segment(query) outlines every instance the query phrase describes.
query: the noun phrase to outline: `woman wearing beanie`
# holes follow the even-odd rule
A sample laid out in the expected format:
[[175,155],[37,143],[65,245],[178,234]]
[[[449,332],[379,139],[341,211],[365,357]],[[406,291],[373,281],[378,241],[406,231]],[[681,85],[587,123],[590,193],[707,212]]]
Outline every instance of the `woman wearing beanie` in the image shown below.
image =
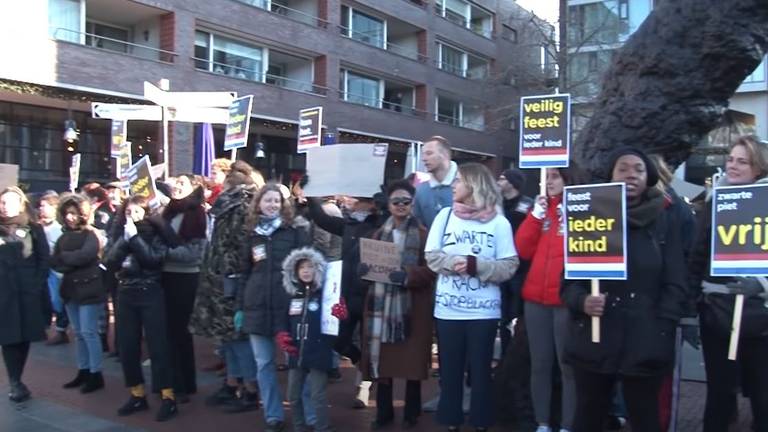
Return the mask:
[[179,238],[179,246],[168,249],[163,264],[162,285],[165,292],[166,320],[171,357],[171,364],[174,376],[173,383],[174,391],[180,401],[185,401],[187,395],[197,393],[193,338],[188,328],[196,297],[201,263],[206,244],[207,216],[204,207],[204,192],[201,186],[195,182],[193,175],[178,175],[173,184],[171,199],[162,212],[162,216]]
[[[578,397],[573,428],[574,432],[592,432],[602,430],[604,420],[607,416],[614,384],[620,380],[632,430],[642,432],[661,432],[658,397],[661,381],[674,365],[676,326],[686,310],[687,293],[684,268],[685,262],[675,213],[667,210],[672,201],[656,186],[658,175],[655,166],[641,150],[625,147],[615,150],[610,157],[611,181],[626,183],[627,248],[628,276],[626,280],[601,281],[599,296],[591,296],[589,281],[565,280],[561,295],[570,312],[570,324],[564,352],[565,362],[573,367]],[[601,317],[601,342],[591,342],[591,317]]]
[[90,225],[91,205],[87,198],[80,195],[68,195],[61,200],[57,211],[59,220],[63,228],[63,233],[55,245],[52,255],[51,265],[53,269],[63,274],[60,291],[66,310],[75,330],[77,341],[77,360],[79,372],[74,379],[64,384],[64,388],[80,388],[81,393],[89,393],[105,387],[101,370],[102,362],[102,346],[98,331],[99,317],[103,310],[106,299],[106,290],[103,284],[103,272],[99,266],[101,246],[99,238]]
[[468,369],[472,382],[469,422],[478,432],[485,431],[492,425],[494,404],[491,398],[491,368],[494,340],[501,315],[501,296],[499,284],[513,277],[519,263],[510,224],[499,211],[500,196],[494,178],[485,166],[477,163],[468,163],[459,167],[452,189],[453,205],[440,211],[433,222],[426,242],[425,253],[428,266],[438,274],[434,314],[436,321],[440,359],[441,396],[438,407],[437,420],[452,432],[457,432],[464,421],[462,406],[464,374]]
[[539,425],[537,432],[551,432],[551,405],[554,367],[557,361],[561,375],[562,393],[560,432],[567,432],[572,426],[576,400],[575,385],[571,368],[563,363],[563,348],[569,323],[567,310],[561,302],[559,294],[564,265],[562,197],[564,186],[576,183],[574,168],[551,168],[546,170],[546,196],[537,197],[532,211],[528,214],[515,235],[515,244],[522,260],[530,260],[531,264],[523,285],[522,293],[531,360],[531,391],[536,420]]
[[17,187],[13,186],[3,189],[0,193],[0,278],[3,282],[0,291],[0,344],[2,348],[2,355],[10,383],[9,400],[19,403],[30,398],[30,391],[21,381],[31,342],[44,340],[46,323],[43,306],[48,298],[47,281],[49,270],[49,248],[43,228],[32,222],[29,217],[27,196]]

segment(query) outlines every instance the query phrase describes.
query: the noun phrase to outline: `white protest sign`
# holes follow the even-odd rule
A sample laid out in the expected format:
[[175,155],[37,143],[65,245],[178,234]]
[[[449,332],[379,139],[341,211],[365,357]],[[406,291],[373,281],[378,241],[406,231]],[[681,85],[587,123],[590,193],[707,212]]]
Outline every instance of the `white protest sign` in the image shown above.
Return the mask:
[[18,178],[19,166],[14,164],[0,164],[0,190],[10,186],[16,186],[18,183]]
[[384,181],[384,174],[389,144],[378,143],[374,144],[338,144],[311,148],[307,150],[307,171],[309,182],[304,191],[307,197],[320,197],[334,195],[343,195],[355,197],[371,197],[380,191],[380,186]]
[[328,263],[326,269],[325,279],[322,296],[321,333],[330,335],[337,336],[339,332],[339,320],[332,315],[332,307],[340,302],[341,296],[341,285],[342,261],[334,261]]
[[70,175],[70,191],[73,192],[77,189],[77,186],[79,182],[79,178],[81,161],[81,154],[77,153],[72,156],[72,161],[71,166],[69,171]]
[[[162,106],[152,105],[110,104],[108,103],[92,102],[92,117],[96,118],[118,120],[135,120],[158,121],[162,121]],[[171,107],[167,109],[168,117],[168,121],[176,121],[197,123],[202,122],[216,124],[226,124],[228,120],[229,112],[227,108],[204,107],[193,107]]]

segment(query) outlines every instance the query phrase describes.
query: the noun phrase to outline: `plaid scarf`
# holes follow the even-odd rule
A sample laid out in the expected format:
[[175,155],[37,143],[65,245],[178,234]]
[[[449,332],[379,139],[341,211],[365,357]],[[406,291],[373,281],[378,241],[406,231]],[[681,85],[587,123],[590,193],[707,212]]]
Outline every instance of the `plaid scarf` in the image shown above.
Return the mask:
[[271,219],[266,218],[262,216],[262,217],[257,225],[254,230],[257,234],[268,237],[272,235],[282,224],[282,220],[279,216]]
[[[410,294],[404,286],[375,282],[368,306],[369,316],[367,332],[371,366],[370,368],[373,378],[379,378],[379,367],[380,349],[382,343],[399,343],[405,341],[410,334],[409,317],[411,306],[411,299]],[[401,235],[395,236],[394,218],[390,217],[380,230],[380,241],[395,242],[401,254],[402,267],[410,266],[418,264],[420,248],[420,236],[418,224],[414,218],[409,216],[397,229]]]

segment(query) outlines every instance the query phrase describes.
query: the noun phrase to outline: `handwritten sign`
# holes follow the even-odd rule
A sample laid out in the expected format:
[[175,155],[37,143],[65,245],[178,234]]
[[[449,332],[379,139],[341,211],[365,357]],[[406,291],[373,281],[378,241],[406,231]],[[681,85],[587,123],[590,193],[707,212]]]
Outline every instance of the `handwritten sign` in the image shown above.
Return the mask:
[[556,94],[541,96],[530,96],[521,98],[520,111],[519,167],[526,168],[567,167],[569,163],[570,133],[570,94]]
[[401,270],[401,257],[398,251],[395,243],[363,238],[360,238],[360,261],[368,266],[369,272],[361,278],[366,280],[378,282],[390,283],[389,274]]
[[151,169],[151,163],[148,155],[142,158],[135,164],[125,171],[124,175],[129,184],[131,195],[147,197],[150,203],[153,208],[159,205],[157,191]]
[[334,261],[328,263],[326,268],[325,281],[323,289],[322,298],[321,327],[321,333],[329,335],[337,336],[339,332],[339,320],[332,315],[332,307],[336,304],[340,302],[341,296],[341,287],[342,261]]

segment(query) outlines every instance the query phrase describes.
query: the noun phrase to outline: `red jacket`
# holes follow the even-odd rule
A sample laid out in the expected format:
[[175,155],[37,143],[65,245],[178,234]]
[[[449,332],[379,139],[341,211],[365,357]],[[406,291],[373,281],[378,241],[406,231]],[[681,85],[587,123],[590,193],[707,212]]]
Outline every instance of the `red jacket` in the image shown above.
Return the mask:
[[560,289],[562,274],[564,267],[564,253],[562,215],[562,210],[559,206],[562,200],[562,195],[554,197],[549,197],[547,210],[545,218],[541,220],[535,218],[530,211],[515,235],[515,244],[520,258],[532,262],[523,286],[522,296],[524,300],[550,306],[563,306],[560,297]]

